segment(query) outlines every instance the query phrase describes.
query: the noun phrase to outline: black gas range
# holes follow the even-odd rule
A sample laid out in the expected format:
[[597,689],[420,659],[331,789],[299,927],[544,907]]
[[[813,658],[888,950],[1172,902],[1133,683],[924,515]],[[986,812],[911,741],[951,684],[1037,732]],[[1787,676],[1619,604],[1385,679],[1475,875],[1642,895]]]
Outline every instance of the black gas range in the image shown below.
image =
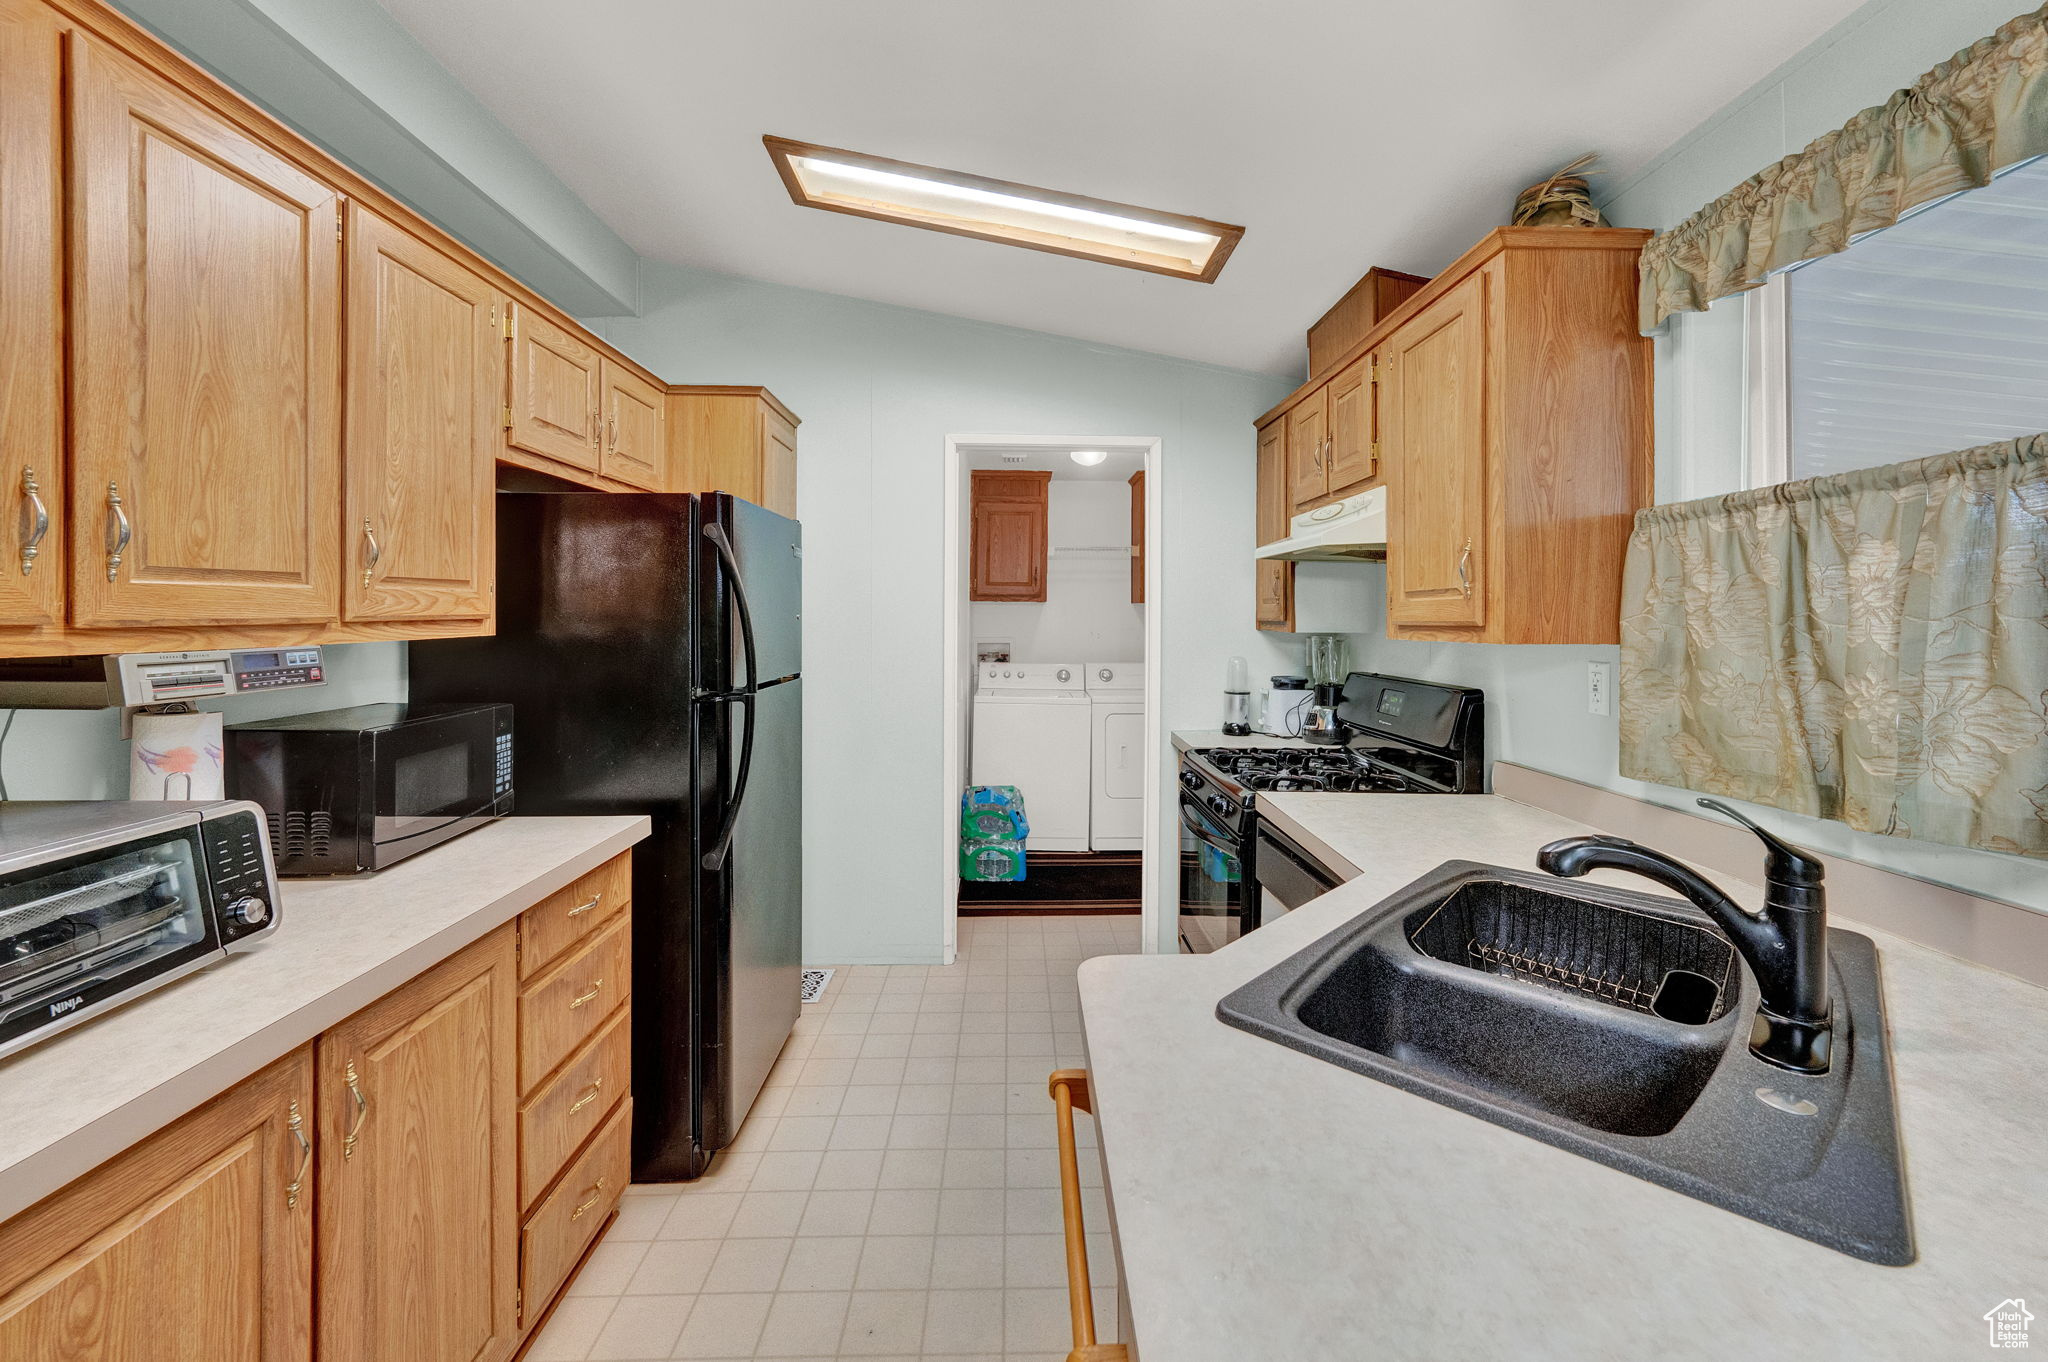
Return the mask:
[[1330,747],[1276,746],[1195,749],[1182,753],[1179,776],[1182,836],[1181,935],[1184,951],[1210,951],[1328,887],[1311,858],[1259,818],[1259,794],[1311,791],[1365,794],[1480,793],[1484,789],[1483,691],[1357,671],[1349,675],[1337,713],[1346,742]]

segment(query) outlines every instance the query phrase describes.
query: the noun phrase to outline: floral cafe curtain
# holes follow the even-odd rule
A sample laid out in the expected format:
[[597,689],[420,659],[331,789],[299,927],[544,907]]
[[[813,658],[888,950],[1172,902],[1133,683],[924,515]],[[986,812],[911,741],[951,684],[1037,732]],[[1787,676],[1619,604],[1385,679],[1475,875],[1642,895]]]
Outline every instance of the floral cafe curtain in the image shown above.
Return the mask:
[[2048,433],[1944,455],[1638,512],[1626,562],[1621,663],[1621,771],[1629,776],[1838,820],[1860,830],[2048,858]]
[[1997,170],[2048,152],[2048,6],[2013,20],[1924,75],[1918,82],[1746,181],[1681,224],[1649,240],[1641,256],[1639,310],[1642,330],[1650,333],[1675,311],[1703,311],[1714,299],[1758,287],[1777,269],[1843,250],[1857,233],[1892,225],[1906,210],[1951,193],[1987,184]]

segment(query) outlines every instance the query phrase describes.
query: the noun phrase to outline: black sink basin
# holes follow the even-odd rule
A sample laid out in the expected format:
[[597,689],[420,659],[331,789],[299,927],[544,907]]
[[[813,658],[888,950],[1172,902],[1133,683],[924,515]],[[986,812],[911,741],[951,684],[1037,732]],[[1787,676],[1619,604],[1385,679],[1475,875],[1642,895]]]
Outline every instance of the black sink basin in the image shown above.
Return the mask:
[[1828,945],[1837,1019],[1835,1063],[1821,1076],[1788,1072],[1756,1058],[1745,1045],[1756,989],[1726,937],[1691,904],[1491,866],[1453,862],[1405,889],[1223,999],[1217,1015],[1232,1025],[1872,1262],[1903,1264],[1914,1258],[1899,1157],[1874,946],[1863,936],[1833,928]]

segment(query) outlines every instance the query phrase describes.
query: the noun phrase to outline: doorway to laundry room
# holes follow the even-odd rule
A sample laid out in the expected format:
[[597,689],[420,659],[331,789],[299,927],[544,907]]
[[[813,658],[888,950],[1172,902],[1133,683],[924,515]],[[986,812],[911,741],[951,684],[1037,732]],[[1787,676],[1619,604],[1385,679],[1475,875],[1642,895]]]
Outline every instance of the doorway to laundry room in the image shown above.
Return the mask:
[[1145,914],[1152,895],[1146,867],[1157,800],[1157,688],[1147,666],[1156,634],[1147,597],[1157,595],[1158,556],[1146,532],[1158,494],[1158,441],[991,439],[949,441],[949,500],[955,512],[949,567],[949,768],[955,775],[957,806],[949,809],[949,943],[957,940],[958,916],[1013,914]]

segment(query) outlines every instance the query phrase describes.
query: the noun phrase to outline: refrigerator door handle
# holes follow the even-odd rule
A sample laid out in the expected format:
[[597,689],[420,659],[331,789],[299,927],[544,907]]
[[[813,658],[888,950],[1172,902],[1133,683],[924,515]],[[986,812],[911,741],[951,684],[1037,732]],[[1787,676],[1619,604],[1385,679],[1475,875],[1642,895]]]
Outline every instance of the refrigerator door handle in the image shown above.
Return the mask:
[[[758,672],[755,636],[748,597],[738,561],[730,540],[721,525],[708,523],[702,526],[702,533],[715,547],[722,561],[732,589],[734,601],[738,611],[746,676],[741,692],[750,696],[758,690]],[[745,763],[743,758],[740,785],[744,784]],[[751,707],[749,707],[749,743],[751,739]]]
[[712,848],[703,855],[702,864],[707,871],[717,872],[721,870],[730,852],[738,818],[748,782],[755,739],[755,692],[749,691],[725,699],[724,703],[736,703],[741,707],[745,724],[740,758],[732,792],[728,800],[720,832]]

